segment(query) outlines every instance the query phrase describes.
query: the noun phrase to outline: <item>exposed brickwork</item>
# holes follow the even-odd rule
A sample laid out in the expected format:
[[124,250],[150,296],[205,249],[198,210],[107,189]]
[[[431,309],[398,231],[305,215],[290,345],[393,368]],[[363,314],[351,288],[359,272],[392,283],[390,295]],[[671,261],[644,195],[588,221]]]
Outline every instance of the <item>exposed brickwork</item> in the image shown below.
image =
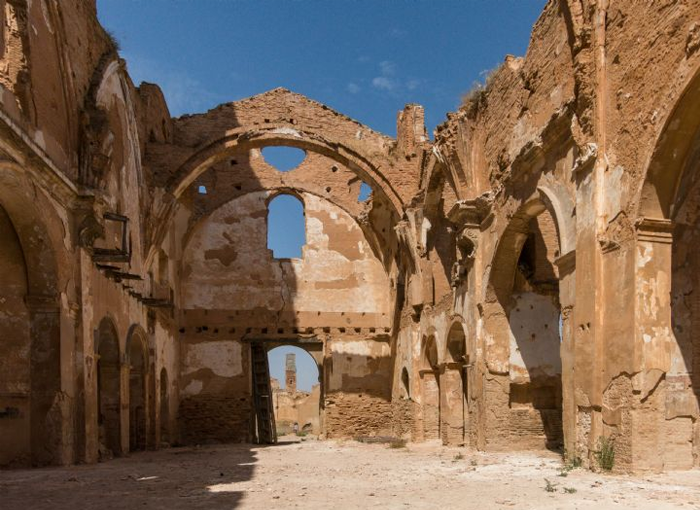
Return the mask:
[[[0,1],[0,215],[2,293],[0,305],[0,353],[0,465],[87,463],[177,438],[186,443],[248,440],[251,436],[250,341],[303,346],[319,364],[321,405],[320,428],[329,437],[390,434],[496,449],[562,447],[593,468],[601,440],[614,443],[618,471],[686,469],[700,465],[700,292],[696,289],[699,191],[697,173],[700,150],[700,5],[690,0],[653,2],[572,0],[550,1],[535,25],[525,57],[508,56],[429,139],[421,105],[409,104],[397,115],[397,138],[387,137],[311,99],[281,88],[173,120],[157,84],[134,85],[112,39],[98,23],[94,0],[33,1]],[[306,242],[300,259],[276,260],[266,246],[268,202],[281,192],[297,196],[306,206]],[[282,173],[266,162],[261,149],[282,145],[304,150],[307,156],[297,169]],[[357,201],[362,182],[373,187],[370,200]]]
[[185,398],[180,402],[179,409],[180,437],[183,444],[201,444],[250,441],[253,415],[251,398],[235,396],[227,398],[223,396],[198,396]]
[[365,436],[390,436],[392,432],[392,405],[387,400],[369,395],[337,392],[326,396],[325,403],[326,434],[328,438],[355,438]]

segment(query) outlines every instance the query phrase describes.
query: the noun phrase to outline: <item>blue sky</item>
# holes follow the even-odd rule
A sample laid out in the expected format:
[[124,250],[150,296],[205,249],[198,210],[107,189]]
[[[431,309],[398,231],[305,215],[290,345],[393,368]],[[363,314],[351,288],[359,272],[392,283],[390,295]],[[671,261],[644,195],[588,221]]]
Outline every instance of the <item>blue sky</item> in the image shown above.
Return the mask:
[[[161,85],[173,116],[206,111],[220,103],[238,100],[281,86],[321,102],[387,135],[396,136],[396,115],[408,102],[423,104],[430,137],[436,125],[444,121],[447,112],[457,109],[461,96],[504,60],[505,54],[525,55],[531,29],[545,4],[543,0],[97,0],[98,13],[101,23],[116,36],[135,85],[145,80]],[[304,238],[303,226],[299,224],[298,204],[291,199],[280,202],[278,213],[269,218],[272,243],[278,257],[295,256]],[[307,390],[318,375],[310,356],[298,355],[299,387]],[[271,356],[271,372],[283,381],[284,349]],[[279,169],[296,160],[293,151],[268,158]]]
[[117,37],[136,85],[143,80],[161,84],[173,115],[205,111],[220,103],[244,98],[280,86],[302,93],[393,137],[395,133],[396,113],[408,102],[424,104],[429,131],[445,119],[445,113],[458,107],[461,96],[490,69],[502,62],[506,54],[524,55],[531,29],[546,0],[154,0],[97,0],[99,20]]
[[296,353],[297,378],[297,388],[306,391],[310,391],[313,384],[317,384],[319,375],[317,366],[310,354],[300,348],[291,346],[281,346],[269,351],[268,355],[271,377],[276,378],[280,383],[280,387],[285,388],[285,361],[287,353]]

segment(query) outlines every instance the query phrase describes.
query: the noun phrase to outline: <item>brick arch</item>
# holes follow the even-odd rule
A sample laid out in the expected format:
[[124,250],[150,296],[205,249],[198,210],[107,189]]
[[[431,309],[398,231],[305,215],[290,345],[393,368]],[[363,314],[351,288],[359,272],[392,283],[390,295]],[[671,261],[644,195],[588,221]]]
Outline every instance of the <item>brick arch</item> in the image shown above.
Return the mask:
[[65,462],[70,454],[60,446],[60,438],[66,425],[61,415],[65,410],[61,401],[61,376],[60,363],[61,343],[59,283],[61,277],[57,258],[59,254],[58,243],[51,237],[47,223],[57,217],[36,190],[20,165],[5,161],[0,163],[0,206],[4,211],[16,236],[23,257],[26,280],[26,295],[24,299],[27,313],[30,363],[29,373],[30,395],[30,461],[32,465],[60,464]]
[[439,350],[436,336],[434,330],[422,336],[421,342],[420,369],[429,369],[436,370],[440,362],[439,355]]
[[283,146],[300,148],[306,151],[319,153],[345,166],[355,173],[375,190],[380,192],[386,197],[391,210],[399,218],[403,216],[404,204],[396,189],[382,171],[382,164],[373,162],[373,158],[362,153],[338,140],[328,139],[322,133],[302,131],[291,126],[278,124],[250,129],[244,128],[229,132],[223,137],[208,143],[183,163],[173,174],[166,186],[166,196],[157,213],[157,221],[148,261],[152,260],[155,248],[159,245],[165,235],[179,197],[201,175],[218,162],[225,160],[237,151],[256,148],[260,149],[270,146]]
[[[135,324],[130,327],[126,340],[125,357],[129,370],[128,379],[129,383],[129,450],[144,450],[148,445],[153,446],[155,433],[152,429],[155,422],[155,399],[154,390],[151,386],[155,377],[154,371],[155,367],[151,365],[148,346],[148,337],[141,326]],[[141,366],[135,366],[136,361],[133,357],[137,352],[140,356]]]
[[[445,351],[443,359],[447,362],[464,362],[464,359],[460,359],[460,356],[468,356],[467,337],[464,323],[459,320],[454,320],[447,331],[445,343]],[[455,345],[459,342],[460,345]]]
[[684,86],[673,109],[660,130],[654,149],[650,157],[639,195],[637,207],[638,218],[669,219],[674,215],[673,207],[681,188],[682,175],[689,162],[700,149],[700,69],[696,69],[694,73]]
[[50,235],[44,219],[47,215],[46,211],[39,211],[33,185],[26,176],[22,167],[14,163],[5,161],[0,163],[0,204],[6,211],[10,218],[20,240],[28,269],[27,274],[29,295],[52,301],[57,299],[58,291],[59,270],[56,258],[55,242]]
[[[382,266],[387,274],[389,270],[386,263],[381,255],[382,249],[380,242],[373,230],[371,223],[362,221],[351,211],[340,202],[321,195],[310,189],[303,188],[298,186],[293,188],[284,186],[286,187],[274,187],[248,192],[251,193],[265,191],[269,193],[265,201],[268,207],[271,201],[282,195],[288,195],[297,198],[302,204],[306,212],[306,202],[303,196],[304,194],[311,195],[321,200],[326,200],[346,213],[349,217],[353,219],[364,235],[364,237],[373,253],[382,263]],[[248,193],[245,193],[232,198],[228,202],[224,202],[219,208],[213,209],[202,215],[188,227],[182,238],[182,242],[183,252],[186,251],[192,236],[197,229],[197,227],[205,222],[222,207],[231,201],[244,197]]]
[[122,397],[121,382],[122,352],[120,348],[119,334],[114,320],[108,316],[104,316],[101,320],[97,329],[97,340],[94,347],[97,355],[96,383],[97,403],[97,417],[100,456],[104,452],[103,447],[114,455],[120,455],[124,453],[124,446],[122,442],[122,428],[121,417]]
[[519,254],[524,240],[518,235],[527,230],[529,222],[547,210],[554,221],[557,232],[557,240],[559,247],[560,256],[573,255],[575,249],[576,231],[574,213],[574,205],[564,189],[556,184],[548,183],[540,186],[518,209],[512,217],[500,236],[492,257],[491,268],[486,289],[486,301],[490,302],[505,297],[512,287],[513,278]]
[[[541,185],[516,211],[503,231],[495,248],[488,277],[484,307],[484,329],[489,340],[483,344],[484,364],[493,377],[502,379],[501,386],[506,391],[489,393],[490,401],[485,405],[504,410],[504,419],[516,430],[519,426],[519,416],[511,408],[514,402],[519,405],[529,401],[534,407],[536,400],[530,401],[530,385],[533,375],[549,377],[548,383],[539,383],[541,388],[553,388],[552,403],[533,408],[533,415],[528,417],[533,427],[538,428],[535,410],[539,413],[542,427],[547,440],[543,446],[549,447],[563,440],[568,447],[573,444],[575,431],[564,428],[562,437],[562,422],[572,413],[575,406],[573,390],[566,386],[573,376],[571,368],[565,361],[572,349],[573,335],[570,318],[566,317],[562,326],[563,309],[573,310],[573,284],[575,272],[575,229],[573,204],[563,188],[552,182]],[[528,235],[530,221],[546,212],[550,214],[556,230],[556,241],[560,255],[552,262],[559,268],[557,296],[532,290],[521,294],[535,296],[535,312],[520,308],[513,296],[515,278],[519,260]],[[545,343],[540,345],[548,346],[556,327],[561,326],[559,354],[559,384],[553,382],[557,375],[556,364],[540,353],[534,343],[523,342],[522,334],[532,327],[541,339],[539,322],[544,323],[546,317]],[[517,433],[516,438],[529,448],[540,442],[539,436]],[[515,352],[524,365],[512,367],[512,356]],[[512,350],[511,337],[515,340],[518,349]],[[553,372],[539,372],[548,365]],[[527,380],[523,381],[523,368],[527,373]],[[556,313],[559,324],[551,317]],[[522,331],[518,325],[528,325]]]
[[131,362],[130,356],[132,347],[135,342],[139,342],[142,352],[145,365],[149,362],[149,353],[148,336],[143,327],[138,324],[133,324],[129,329],[127,335],[124,353],[128,362]]

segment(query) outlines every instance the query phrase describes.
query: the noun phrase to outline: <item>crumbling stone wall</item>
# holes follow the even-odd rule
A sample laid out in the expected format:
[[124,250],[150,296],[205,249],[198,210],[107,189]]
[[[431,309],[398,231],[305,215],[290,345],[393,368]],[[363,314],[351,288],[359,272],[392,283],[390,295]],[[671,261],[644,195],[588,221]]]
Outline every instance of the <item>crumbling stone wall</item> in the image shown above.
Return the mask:
[[[323,105],[280,88],[200,114],[171,119],[162,93],[153,83],[134,86],[110,36],[98,24],[94,0],[0,1],[0,196],[3,286],[0,330],[13,338],[2,347],[0,378],[0,463],[5,465],[95,462],[101,450],[102,402],[113,402],[118,409],[109,431],[113,454],[135,447],[130,382],[139,381],[147,446],[159,446],[162,429],[181,442],[244,441],[251,437],[250,340],[312,345],[322,373],[322,428],[328,437],[393,435],[494,449],[554,446],[560,429],[566,454],[592,466],[602,437],[613,440],[617,469],[627,471],[685,469],[700,463],[699,356],[692,334],[697,317],[693,287],[700,104],[700,6],[691,1],[550,0],[534,27],[526,56],[508,57],[428,139],[421,106],[409,105],[397,116],[397,139],[384,136]],[[266,201],[279,192],[302,197],[307,209],[307,243],[302,260],[274,261],[264,243]],[[298,147],[307,153],[299,168],[283,174],[266,163],[260,150],[275,145]],[[101,385],[98,374],[109,356],[100,354],[102,324],[110,324],[116,340],[110,353],[117,384]],[[371,200],[357,201],[361,183],[372,186]],[[429,364],[423,346],[432,339]]]

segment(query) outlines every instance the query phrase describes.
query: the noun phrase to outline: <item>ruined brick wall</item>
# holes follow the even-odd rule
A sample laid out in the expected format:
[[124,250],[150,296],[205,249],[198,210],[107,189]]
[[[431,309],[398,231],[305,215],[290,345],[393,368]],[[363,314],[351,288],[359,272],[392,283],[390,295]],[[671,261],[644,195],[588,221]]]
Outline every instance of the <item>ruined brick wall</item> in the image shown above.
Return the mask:
[[[661,469],[678,464],[658,453],[658,445],[668,445],[687,467],[697,448],[697,399],[692,394],[692,357],[678,353],[682,338],[671,332],[672,314],[666,292],[671,271],[670,230],[664,223],[680,174],[691,154],[698,123],[689,120],[694,110],[695,77],[698,72],[698,6],[691,2],[658,2],[648,9],[634,2],[550,1],[534,28],[527,55],[523,59],[509,57],[488,79],[486,88],[468,95],[462,108],[437,130],[436,143],[461,199],[482,196],[490,212],[477,221],[477,250],[472,273],[455,291],[455,312],[481,332],[477,340],[486,379],[475,400],[488,403],[488,416],[481,408],[479,430],[490,431],[476,443],[495,446],[507,444],[504,438],[544,435],[561,420],[567,449],[592,462],[599,435],[611,436],[620,452],[618,469]],[[512,275],[513,259],[504,262],[503,252],[517,257],[521,249],[516,238],[524,220],[539,219],[543,208],[550,212],[555,222],[542,231],[557,241],[540,267],[555,267],[559,283],[558,300],[562,310],[561,364],[563,404],[562,413],[517,409],[522,416],[511,422],[508,408],[513,389],[502,376],[512,374],[514,345],[507,346],[507,335],[500,336],[524,305],[512,309],[508,303],[517,296],[489,285],[502,274]],[[551,326],[556,314],[554,309],[548,321],[524,311],[521,319]],[[681,367],[685,375],[676,380],[673,391],[663,381]],[[479,312],[474,315],[469,296],[473,296]],[[430,182],[424,179],[420,187],[430,193]],[[650,300],[663,311],[650,313]],[[505,306],[491,306],[501,300]]]
[[253,411],[250,366],[250,346],[240,340],[240,335],[230,335],[223,331],[221,336],[212,330],[198,335],[192,334],[186,337],[181,350],[180,363],[180,403],[178,415],[179,435],[180,441],[186,444],[198,444],[202,442],[243,442],[251,440],[251,430]]
[[30,364],[31,342],[29,312],[24,299],[27,291],[26,268],[19,239],[5,210],[0,207],[0,243],[3,247],[0,262],[0,278],[3,283],[3,292],[0,313],[3,323],[2,329],[3,339],[0,354],[0,369],[5,375],[0,382],[0,459],[0,466],[25,465],[30,464],[31,452],[30,423],[30,389],[31,385]]
[[[384,271],[354,220],[340,208],[313,194],[300,194],[305,210],[306,240],[300,259],[275,259],[267,246],[267,203],[270,193],[247,194],[220,207],[197,226],[189,238],[182,263],[182,308],[200,308],[226,310],[247,310],[259,308],[282,312],[330,312],[363,313],[387,317],[389,309],[388,282]],[[307,325],[297,319],[295,326],[302,328]]]
[[[27,268],[28,287],[25,293],[32,344],[30,377],[31,411],[25,431],[30,439],[32,454],[23,460],[36,465],[96,461],[99,449],[98,368],[99,324],[108,317],[117,331],[121,365],[116,368],[123,380],[105,400],[117,402],[123,412],[110,434],[120,443],[115,450],[128,452],[131,433],[137,430],[151,447],[159,443],[157,375],[164,367],[173,381],[177,381],[176,347],[172,340],[174,325],[167,314],[148,308],[140,298],[150,296],[143,238],[148,200],[140,159],[147,141],[140,134],[141,102],[117,54],[115,44],[97,21],[94,1],[45,2],[1,2],[0,93],[2,100],[0,134],[3,144],[0,203],[17,233]],[[139,362],[141,403],[148,408],[144,410],[145,430],[130,423],[128,390],[130,365],[128,342],[134,330],[143,332],[147,351],[154,354]],[[111,249],[121,245],[121,232],[103,218],[105,213],[123,215],[129,218],[130,257],[108,270],[100,269],[92,258],[95,248]],[[171,385],[162,392],[173,402],[169,412],[177,411],[177,389]],[[9,373],[21,374],[22,360],[14,359]],[[128,283],[115,275],[120,272],[145,280],[130,279]],[[14,383],[16,396],[24,391]],[[34,234],[27,238],[29,224]]]
[[236,392],[230,396],[218,395],[200,396],[196,398],[191,398],[186,396],[180,400],[178,422],[180,428],[179,442],[189,445],[248,442],[252,440],[251,423],[251,416],[254,411],[251,397],[241,396],[242,392]]
[[325,384],[325,435],[330,438],[350,438],[364,436],[391,435],[392,425],[391,382],[391,362],[388,343],[371,339],[356,339],[343,335],[329,342],[324,362]]
[[[134,87],[112,41],[97,22],[94,1],[5,1],[0,1],[1,113],[0,209],[8,213],[3,232],[16,232],[17,242],[0,265],[0,273],[15,277],[22,257],[28,281],[7,287],[4,307],[21,320],[1,322],[2,336],[11,337],[0,373],[1,406],[20,410],[0,419],[9,440],[0,447],[0,463],[96,462],[100,442],[98,398],[99,328],[107,320],[116,331],[121,389],[103,397],[121,409],[109,436],[117,439],[116,451],[129,451],[133,426],[128,395],[134,330],[145,339],[148,367],[143,374],[149,444],[157,444],[159,422],[168,421],[186,443],[248,439],[251,411],[247,339],[312,341],[322,344],[324,428],[329,437],[390,434],[439,437],[450,444],[463,436],[479,448],[538,448],[561,428],[567,452],[592,465],[600,436],[614,439],[619,470],[662,470],[697,466],[700,452],[698,343],[689,336],[698,317],[693,281],[694,214],[700,108],[700,6],[691,1],[632,1],[551,0],[535,25],[525,57],[508,57],[437,131],[434,145],[426,138],[422,107],[409,104],[397,117],[397,140],[384,136],[314,101],[280,88],[200,114],[171,119],[161,91],[149,83]],[[264,200],[279,191],[296,193],[307,203],[308,256],[314,261],[273,262],[264,244]],[[260,157],[263,146],[290,145],[307,151],[305,162],[291,173],[277,172]],[[421,346],[424,338],[434,338],[436,384],[421,389]],[[127,216],[131,254],[109,259],[94,256],[121,247],[121,227],[104,216]],[[456,322],[464,328],[465,355],[461,361],[447,355],[449,332]],[[526,237],[538,231],[531,273],[519,266]],[[159,375],[166,369],[169,403],[161,416]],[[468,421],[455,422],[461,393],[465,393]],[[362,181],[374,187],[371,200],[357,201]],[[455,370],[465,370],[466,389],[458,387]],[[35,355],[25,378],[29,343]],[[436,401],[446,411],[435,417]]]

